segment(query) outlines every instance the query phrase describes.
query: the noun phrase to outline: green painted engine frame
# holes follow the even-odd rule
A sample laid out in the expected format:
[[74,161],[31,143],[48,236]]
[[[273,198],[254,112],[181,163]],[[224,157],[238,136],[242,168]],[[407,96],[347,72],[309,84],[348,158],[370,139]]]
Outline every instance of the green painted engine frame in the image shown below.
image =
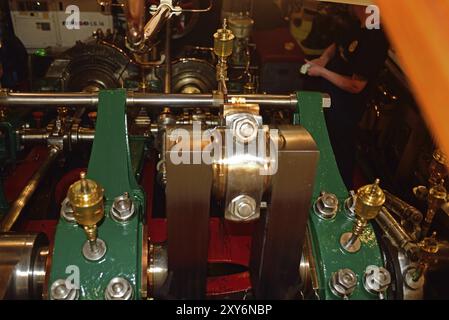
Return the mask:
[[[79,268],[80,283],[80,299],[104,299],[105,290],[110,280],[115,277],[124,277],[133,285],[135,299],[141,299],[141,277],[142,263],[141,258],[143,238],[143,213],[146,205],[143,192],[136,182],[135,175],[130,156],[130,149],[126,121],[126,90],[100,91],[95,137],[89,163],[87,176],[100,184],[105,189],[105,217],[99,226],[99,237],[107,243],[107,251],[105,257],[98,262],[87,261],[82,254],[82,247],[87,238],[81,226],[67,222],[61,218],[58,223],[56,231],[50,277],[48,284],[49,293],[52,283],[58,279],[67,279],[73,271],[73,267],[66,269],[70,266],[75,266]],[[133,218],[125,224],[121,224],[113,220],[109,214],[114,198],[124,193],[128,192],[133,199],[136,212]]]
[[379,299],[376,295],[368,293],[363,286],[363,278],[366,267],[370,265],[384,266],[381,250],[371,225],[367,226],[362,237],[362,247],[358,253],[347,253],[340,247],[340,236],[344,233],[352,230],[353,222],[345,213],[344,201],[349,197],[349,193],[340,175],[329,138],[322,105],[322,94],[314,92],[297,92],[298,110],[295,116],[295,124],[300,124],[307,129],[314,139],[320,151],[320,157],[314,189],[314,198],[312,202],[319,197],[320,193],[324,191],[335,194],[339,200],[339,210],[336,217],[328,222],[318,217],[311,207],[309,225],[312,241],[312,247],[317,269],[319,284],[318,296],[322,299],[330,300],[341,299],[331,292],[329,283],[333,272],[343,268],[348,268],[354,271],[358,277],[358,286],[350,298],[356,300],[366,300]]
[[[126,123],[126,90],[117,90],[100,92],[95,139],[89,164],[88,177],[98,182],[105,190],[105,217],[99,228],[99,237],[105,241],[108,248],[105,256],[100,262],[90,262],[83,257],[81,250],[86,238],[84,231],[78,225],[69,223],[62,219],[58,222],[48,287],[58,279],[65,279],[71,275],[69,266],[79,267],[80,283],[80,299],[104,299],[104,292],[110,280],[118,276],[128,279],[133,286],[135,299],[141,299],[140,287],[142,263],[141,258],[143,235],[143,213],[146,205],[144,194],[135,179],[137,165],[132,163],[130,154],[135,152],[130,147]],[[329,139],[322,108],[322,94],[311,92],[298,92],[298,112],[295,116],[295,124],[301,124],[311,133],[320,150],[320,158],[314,192],[315,200],[322,190],[336,194],[340,202],[340,209],[335,219],[328,221],[321,220],[311,209],[310,214],[309,229],[311,233],[313,251],[317,267],[319,286],[318,294],[321,300],[340,299],[331,292],[329,282],[332,273],[342,268],[351,268],[358,276],[358,287],[349,299],[379,299],[376,295],[368,293],[363,287],[363,274],[368,265],[384,266],[381,252],[371,225],[367,228],[361,250],[354,254],[348,254],[340,248],[339,239],[341,234],[352,229],[353,221],[347,217],[342,204],[348,196],[348,192],[340,176]],[[136,209],[135,217],[125,225],[120,224],[111,219],[109,212],[114,198],[124,193],[128,192],[133,198]],[[138,147],[136,153],[141,154]]]

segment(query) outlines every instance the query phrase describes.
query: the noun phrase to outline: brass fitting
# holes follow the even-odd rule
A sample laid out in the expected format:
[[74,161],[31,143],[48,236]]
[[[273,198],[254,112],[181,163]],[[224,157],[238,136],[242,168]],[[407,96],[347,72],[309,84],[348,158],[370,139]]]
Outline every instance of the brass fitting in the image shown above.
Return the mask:
[[84,230],[88,239],[83,248],[83,253],[86,259],[93,261],[97,261],[103,257],[106,251],[106,246],[103,240],[98,239],[98,229],[97,224],[104,218],[104,201],[103,203],[104,190],[99,184],[92,180],[86,178],[85,172],[80,172],[80,180],[70,186],[67,196],[71,205],[76,222],[85,229]]
[[376,218],[382,207],[385,202],[385,195],[383,191],[379,186],[380,180],[377,178],[374,184],[363,186],[358,190],[355,202],[355,209],[356,219],[354,223],[353,231],[349,233],[345,233],[341,236],[340,241],[342,248],[348,252],[353,253],[359,251],[361,246],[360,237],[369,221]]
[[430,175],[429,180],[429,188],[430,188],[437,185],[441,182],[441,180],[445,179],[447,175],[447,158],[445,154],[440,149],[436,149],[433,154],[433,157],[429,167],[429,171]]
[[218,29],[214,36],[214,52],[218,59],[217,69],[216,74],[217,80],[219,84],[219,91],[226,95],[227,91],[226,82],[228,79],[227,68],[228,70],[227,61],[228,57],[232,55],[234,42],[235,37],[231,30],[227,28],[227,21],[225,18],[221,29]]
[[429,190],[428,199],[428,207],[426,215],[423,223],[422,232],[422,237],[426,236],[429,230],[435,216],[437,212],[441,207],[441,206],[447,202],[447,191],[444,185],[444,180],[441,180],[440,183],[433,187]]
[[225,18],[221,29],[218,29],[214,36],[214,53],[220,58],[227,58],[232,55],[233,49],[233,41],[235,37],[231,30],[227,28],[227,21]]

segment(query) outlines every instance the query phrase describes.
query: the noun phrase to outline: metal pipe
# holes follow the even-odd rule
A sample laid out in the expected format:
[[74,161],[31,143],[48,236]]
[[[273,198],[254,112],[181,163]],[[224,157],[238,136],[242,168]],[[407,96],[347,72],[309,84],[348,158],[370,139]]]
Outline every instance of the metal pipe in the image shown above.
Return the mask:
[[171,81],[172,75],[171,49],[171,19],[168,19],[166,23],[166,29],[165,50],[165,64],[166,66],[164,82],[164,92],[167,94],[171,93],[172,89]]
[[420,225],[423,219],[423,214],[417,209],[406,202],[397,197],[385,190],[384,189],[384,193],[386,197],[386,201],[384,206],[386,207],[402,219],[409,221],[415,225]]
[[393,245],[400,249],[403,249],[409,258],[414,261],[418,261],[419,250],[418,246],[414,243],[413,243],[411,238],[385,207],[382,207],[379,213],[375,219],[378,224],[384,232],[387,237],[389,238]]
[[27,204],[37,188],[40,182],[44,177],[50,167],[57,158],[61,151],[62,150],[55,146],[49,146],[49,152],[47,157],[41,166],[34,174],[31,179],[22,191],[11,207],[8,213],[1,222],[0,227],[0,232],[6,232],[10,231],[14,224],[18,219],[20,215],[24,208]]
[[46,143],[50,135],[50,133],[45,128],[41,129],[28,128],[26,129],[22,129],[17,131],[17,135],[22,143]]
[[[82,92],[76,93],[14,93],[7,91],[0,91],[0,105],[8,107],[20,106],[39,107],[45,106],[58,107],[62,105],[68,107],[95,107],[98,103],[98,94]],[[127,107],[163,107],[168,105],[172,108],[187,107],[218,107],[224,103],[223,98],[218,95],[208,94],[169,94],[147,93],[138,93],[128,92],[127,101]],[[235,95],[230,94],[227,99],[232,103],[239,103],[258,104],[261,106],[271,106],[296,108],[298,101],[295,95],[265,95],[261,94]]]
[[125,10],[127,22],[127,38],[126,40],[131,49],[137,49],[143,45],[144,41],[144,30],[145,8],[145,0],[128,0],[125,6]]

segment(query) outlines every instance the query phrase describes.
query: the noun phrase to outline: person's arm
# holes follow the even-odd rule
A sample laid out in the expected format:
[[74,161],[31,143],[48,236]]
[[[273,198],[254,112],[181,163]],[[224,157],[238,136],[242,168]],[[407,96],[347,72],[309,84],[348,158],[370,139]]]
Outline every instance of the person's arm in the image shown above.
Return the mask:
[[324,67],[317,64],[312,61],[306,61],[310,64],[310,68],[308,70],[308,75],[315,77],[322,77],[330,82],[339,88],[350,93],[357,94],[364,90],[368,82],[367,80],[361,77],[354,74],[352,77],[344,76],[329,70]]
[[320,66],[325,67],[332,58],[334,57],[336,50],[337,47],[335,43],[331,45],[326,49],[325,50],[319,58],[309,61]]
[[367,85],[368,81],[354,74],[352,77],[347,77],[331,71],[323,67],[321,71],[321,76],[339,88],[350,93],[354,94],[358,94],[364,90]]

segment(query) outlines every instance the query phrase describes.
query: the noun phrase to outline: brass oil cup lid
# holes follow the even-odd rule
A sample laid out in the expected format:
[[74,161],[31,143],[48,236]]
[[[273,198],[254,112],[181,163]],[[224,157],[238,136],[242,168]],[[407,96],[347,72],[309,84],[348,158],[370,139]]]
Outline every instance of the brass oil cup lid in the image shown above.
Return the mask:
[[76,182],[71,185],[68,191],[68,195],[69,201],[73,208],[87,208],[95,206],[100,202],[103,201],[104,193],[104,189],[96,182],[85,177],[86,174],[83,171],[80,175],[80,180]]

